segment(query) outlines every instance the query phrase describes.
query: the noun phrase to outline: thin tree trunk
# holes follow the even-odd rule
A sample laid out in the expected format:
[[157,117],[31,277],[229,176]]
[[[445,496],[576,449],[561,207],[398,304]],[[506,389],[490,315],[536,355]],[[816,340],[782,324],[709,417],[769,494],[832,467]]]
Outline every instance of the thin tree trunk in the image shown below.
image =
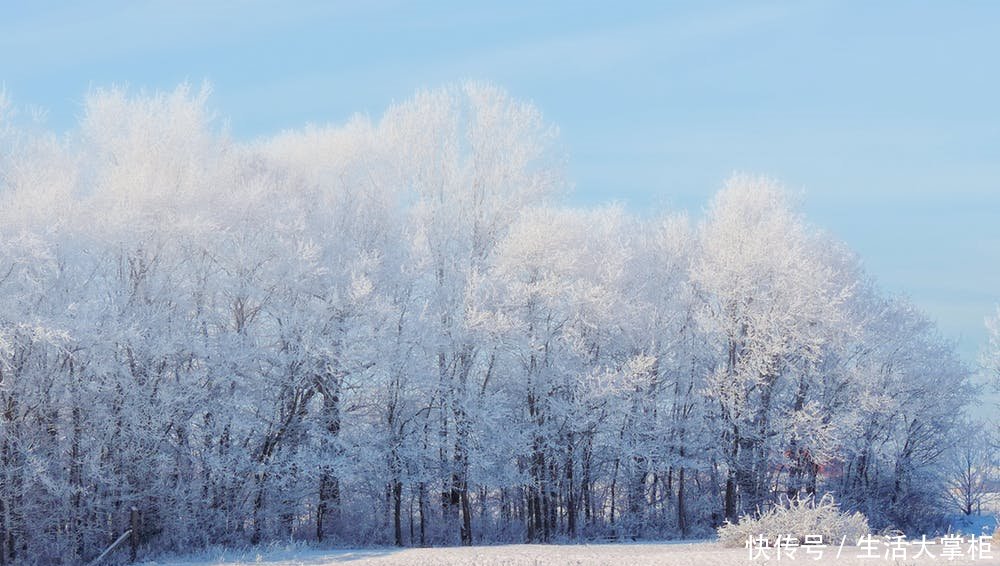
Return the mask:
[[257,488],[253,506],[253,528],[251,538],[251,544],[256,545],[260,543],[262,536],[262,509],[264,504],[266,473],[262,472],[257,475]]
[[472,541],[471,508],[468,488],[467,484],[463,481],[460,494],[460,499],[462,518],[461,536],[462,544],[466,546],[472,546]]
[[577,507],[575,498],[574,475],[573,471],[574,467],[572,444],[572,436],[570,442],[570,448],[567,452],[567,456],[565,464],[566,498],[566,505],[568,534],[571,539],[575,539],[577,534]]
[[426,537],[426,526],[427,498],[426,487],[425,483],[420,482],[418,488],[418,499],[419,521],[419,536],[420,546],[424,548],[427,544]]
[[688,537],[688,528],[686,512],[685,487],[685,469],[681,467],[678,472],[677,487],[677,522],[682,538]]
[[727,520],[735,523],[737,519],[736,500],[736,494],[735,475],[733,470],[728,470],[725,487],[724,508],[724,515]]
[[393,520],[394,534],[394,542],[396,546],[403,547],[403,542],[401,520],[402,490],[402,484],[398,479],[393,481],[392,487]]

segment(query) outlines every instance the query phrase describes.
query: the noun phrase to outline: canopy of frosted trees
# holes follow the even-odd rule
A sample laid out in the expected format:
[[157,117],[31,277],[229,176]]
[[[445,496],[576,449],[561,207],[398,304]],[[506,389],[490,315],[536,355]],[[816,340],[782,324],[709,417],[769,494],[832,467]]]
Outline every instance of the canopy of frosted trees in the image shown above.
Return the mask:
[[806,222],[782,187],[767,179],[738,176],[727,181],[699,218],[568,207],[554,128],[532,107],[489,85],[467,84],[417,94],[374,121],[359,117],[340,127],[312,127],[248,143],[231,140],[206,111],[206,94],[182,87],[171,93],[138,94],[102,89],[86,97],[78,129],[58,136],[4,107],[0,122],[0,562],[78,563],[92,558],[127,528],[129,508],[141,511],[141,541],[151,551],[296,538],[331,544],[437,545],[611,537],[693,537],[778,499],[831,492],[845,508],[862,510],[877,527],[919,528],[931,521],[943,483],[941,460],[970,393],[967,370],[932,324],[907,299],[881,293],[846,247]]

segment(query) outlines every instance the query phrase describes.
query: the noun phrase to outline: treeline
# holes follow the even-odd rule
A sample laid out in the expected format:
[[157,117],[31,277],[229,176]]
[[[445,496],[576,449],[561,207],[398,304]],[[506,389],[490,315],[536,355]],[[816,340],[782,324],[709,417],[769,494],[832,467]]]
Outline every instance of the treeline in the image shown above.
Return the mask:
[[916,528],[932,520],[943,489],[941,457],[970,392],[967,370],[931,323],[905,299],[880,292],[845,246],[805,222],[780,186],[761,178],[733,177],[697,222],[678,214],[635,215],[618,207],[579,209],[559,204],[566,187],[553,129],[534,108],[489,85],[469,84],[419,94],[374,121],[358,117],[342,127],[308,128],[249,143],[234,142],[207,114],[205,91],[133,95],[117,90],[95,91],[86,100],[79,128],[58,136],[5,110],[0,129],[0,563],[78,563],[92,558],[125,530],[130,506],[141,509],[143,543],[151,551],[293,539],[356,544],[438,545],[608,537],[692,537],[785,496],[832,492],[844,507],[864,511],[876,527]]

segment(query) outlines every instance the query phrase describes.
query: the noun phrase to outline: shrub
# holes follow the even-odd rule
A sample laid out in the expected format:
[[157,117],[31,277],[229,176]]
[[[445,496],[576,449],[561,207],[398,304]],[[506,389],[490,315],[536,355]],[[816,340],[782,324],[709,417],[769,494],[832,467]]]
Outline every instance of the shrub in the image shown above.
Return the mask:
[[735,547],[745,546],[748,540],[756,541],[765,536],[769,544],[773,544],[778,537],[785,539],[790,536],[797,538],[801,542],[805,540],[806,535],[821,536],[824,544],[838,543],[846,537],[847,543],[853,544],[861,537],[870,533],[868,522],[865,516],[859,512],[847,513],[841,511],[830,494],[826,494],[818,502],[811,497],[803,499],[783,500],[755,518],[749,515],[742,516],[738,523],[727,522],[718,529],[719,540],[724,546]]

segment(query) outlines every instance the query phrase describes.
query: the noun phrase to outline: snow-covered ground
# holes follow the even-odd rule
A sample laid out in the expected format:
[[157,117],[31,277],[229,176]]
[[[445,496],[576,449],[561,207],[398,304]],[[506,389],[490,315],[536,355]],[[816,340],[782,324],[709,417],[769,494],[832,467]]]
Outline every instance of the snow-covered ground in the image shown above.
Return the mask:
[[148,562],[144,566],[213,566],[217,565],[314,566],[596,566],[715,566],[774,564],[803,564],[855,566],[885,564],[943,564],[1000,565],[1000,545],[991,551],[992,557],[968,556],[951,560],[941,558],[938,548],[930,547],[936,558],[914,557],[916,549],[894,561],[884,555],[886,547],[875,557],[863,557],[864,553],[859,547],[844,547],[838,557],[836,547],[829,548],[819,557],[798,552],[793,559],[783,555],[779,561],[773,553],[766,560],[759,556],[751,559],[748,549],[725,548],[716,543],[700,543],[670,544],[545,545],[516,545],[458,548],[317,550],[305,549],[275,550],[261,554],[251,553],[239,556]]

